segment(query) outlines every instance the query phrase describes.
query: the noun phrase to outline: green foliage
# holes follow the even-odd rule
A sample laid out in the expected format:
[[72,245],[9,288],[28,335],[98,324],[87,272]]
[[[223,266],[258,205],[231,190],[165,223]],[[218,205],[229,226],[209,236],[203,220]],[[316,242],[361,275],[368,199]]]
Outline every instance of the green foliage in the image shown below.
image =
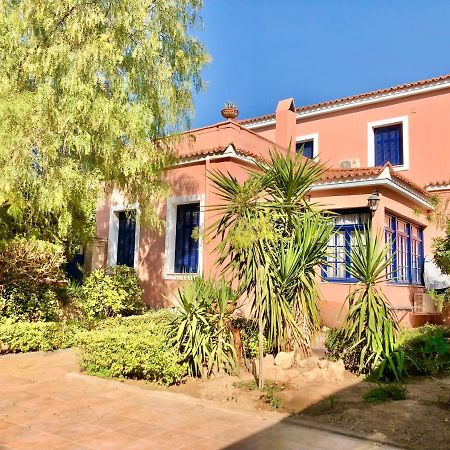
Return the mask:
[[331,230],[325,216],[318,207],[308,202],[307,195],[313,183],[317,181],[325,170],[323,166],[299,154],[293,155],[288,150],[285,155],[275,152],[270,153],[270,161],[258,164],[259,173],[254,173],[242,184],[233,175],[217,172],[210,173],[210,177],[222,202],[215,207],[222,217],[209,229],[210,234],[221,241],[216,249],[219,255],[218,262],[228,277],[239,280],[239,292],[245,294],[250,303],[253,320],[262,315],[264,332],[270,346],[283,350],[297,345],[307,353],[310,349],[311,337],[319,328],[318,300],[315,269],[322,263]]
[[0,322],[0,353],[15,353],[35,351],[45,351],[73,347],[77,334],[82,328],[79,324],[75,323],[55,322],[17,322],[10,319],[5,319]]
[[436,310],[442,312],[445,307],[449,304],[450,304],[450,288],[449,288],[442,292],[439,292],[435,290],[431,290],[427,293],[432,297],[434,301],[436,306]]
[[105,269],[99,269],[91,273],[85,280],[83,285],[78,291],[78,296],[77,303],[87,320],[100,319],[117,316],[125,316],[137,314],[141,314],[145,311],[146,307],[141,298],[143,292],[138,278],[134,270],[125,266],[117,266],[107,270]]
[[80,333],[77,340],[81,357],[80,362],[81,367],[89,373],[97,376],[141,379],[166,384],[172,384],[180,381],[186,373],[187,365],[181,362],[182,357],[167,335],[167,326],[166,317],[156,317],[156,320],[152,320],[152,315],[144,315],[137,319],[132,318],[112,319],[98,329]]
[[364,401],[371,403],[380,403],[390,401],[397,401],[406,399],[407,391],[404,385],[393,383],[388,384],[380,384],[376,387],[371,389],[363,395]]
[[16,238],[10,241],[4,241],[0,243],[0,316],[13,318],[28,321],[49,321],[57,319],[59,311],[58,295],[61,287],[65,285],[66,280],[61,268],[65,261],[63,247],[48,242],[34,239]]
[[255,380],[250,381],[246,381],[234,382],[233,386],[243,390],[254,391],[261,390],[261,395],[260,399],[271,406],[272,408],[277,409],[281,406],[281,400],[276,394],[285,390],[287,387],[285,384],[277,382],[271,381],[267,381],[262,389],[259,389],[258,385]]
[[[237,317],[232,319],[232,326],[240,330],[241,339],[243,348],[244,356],[249,359],[255,359],[259,357],[259,338],[258,325],[257,321],[243,317]],[[266,337],[263,337],[263,354],[271,353],[274,349],[270,347],[270,346]]]
[[377,376],[381,378],[392,375],[398,382],[403,375],[405,354],[395,348],[395,339],[398,326],[396,317],[389,304],[378,285],[385,277],[385,272],[392,260],[388,255],[389,250],[387,246],[382,244],[382,239],[368,230],[364,232],[355,234],[355,242],[350,255],[351,259],[350,275],[358,280],[348,297],[349,310],[342,326],[342,330],[338,332],[340,344],[347,354],[353,355],[352,364],[348,369],[355,371],[353,356],[358,355],[359,359],[356,372],[361,373],[369,373],[376,372]]
[[[436,238],[434,241],[434,259],[438,266],[439,266],[443,273],[450,274],[450,221],[447,215],[447,229],[446,236],[441,238]],[[450,200],[447,200],[448,203]]]
[[142,212],[142,219],[150,224],[158,224],[158,216],[152,207],[167,190],[162,178],[164,167],[173,160],[172,139],[159,139],[188,126],[193,107],[193,92],[202,88],[200,72],[209,58],[204,48],[191,33],[199,22],[200,0],[153,1],[149,0],[112,1],[92,0],[5,0],[0,7],[0,211],[0,232],[9,236],[13,234],[33,234],[54,242],[60,240],[73,249],[78,241],[86,241],[93,230],[96,200],[101,192],[115,187],[124,192],[130,202],[139,201],[147,206]]
[[406,369],[409,374],[426,375],[436,375],[450,371],[450,327],[444,326],[432,325],[428,324],[421,327],[408,330],[403,330],[398,339],[398,347],[408,355],[406,362],[407,367]]
[[183,359],[187,362],[189,375],[194,376],[210,375],[215,369],[220,372],[235,373],[237,368],[237,357],[231,330],[231,314],[235,311],[237,296],[224,280],[216,281],[197,277],[186,282],[182,288],[178,290],[178,296],[177,315],[171,326],[172,343],[180,349]]

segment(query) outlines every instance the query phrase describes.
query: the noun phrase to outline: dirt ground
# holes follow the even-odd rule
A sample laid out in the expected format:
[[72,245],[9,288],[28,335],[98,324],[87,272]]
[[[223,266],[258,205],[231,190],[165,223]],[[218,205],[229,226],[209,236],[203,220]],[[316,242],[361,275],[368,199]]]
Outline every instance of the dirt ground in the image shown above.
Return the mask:
[[364,402],[362,395],[376,386],[347,372],[341,381],[334,382],[323,382],[305,381],[295,387],[289,385],[268,383],[270,388],[262,393],[254,386],[252,374],[244,371],[240,377],[220,376],[209,379],[187,379],[184,383],[166,388],[151,383],[133,382],[151,389],[164,389],[218,402],[223,406],[247,410],[278,410],[309,421],[336,426],[351,432],[362,432],[376,438],[386,438],[400,446],[415,449],[450,450],[450,377],[434,378],[412,378],[406,383],[407,399],[376,404]]

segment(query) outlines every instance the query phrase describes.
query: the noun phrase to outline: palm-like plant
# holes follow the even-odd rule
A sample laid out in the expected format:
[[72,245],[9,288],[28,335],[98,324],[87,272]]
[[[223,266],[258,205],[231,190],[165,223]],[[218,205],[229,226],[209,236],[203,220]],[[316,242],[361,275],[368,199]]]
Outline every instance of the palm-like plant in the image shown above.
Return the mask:
[[349,309],[341,330],[343,334],[343,346],[348,348],[348,352],[359,353],[358,372],[363,373],[377,370],[381,375],[386,367],[390,369],[396,378],[400,379],[403,366],[403,355],[395,350],[395,338],[398,327],[397,319],[388,300],[380,289],[379,284],[386,279],[386,271],[390,264],[393,257],[389,257],[389,247],[382,242],[381,236],[372,233],[369,228],[360,233],[355,233],[354,245],[350,253],[351,264],[349,270],[352,277],[356,278],[358,282],[348,297]]
[[315,268],[322,262],[331,230],[323,214],[308,202],[306,197],[311,187],[325,171],[323,166],[298,154],[294,156],[288,151],[285,155],[275,152],[270,152],[270,161],[258,164],[260,172],[251,174],[243,184],[229,174],[215,172],[209,175],[223,204],[214,207],[221,215],[209,231],[213,237],[221,237],[217,247],[218,261],[227,275],[239,281],[239,293],[245,293],[250,303],[253,316],[261,320],[268,342],[279,349],[296,346],[308,353],[311,335],[318,327],[318,295],[315,279]]
[[235,373],[237,365],[237,358],[231,331],[231,317],[236,305],[236,295],[223,280],[216,282],[199,277],[188,281],[178,291],[177,318],[171,323],[173,344],[179,346],[183,358],[188,364],[188,372],[190,376],[201,376],[205,373],[209,376],[215,368],[220,372]]

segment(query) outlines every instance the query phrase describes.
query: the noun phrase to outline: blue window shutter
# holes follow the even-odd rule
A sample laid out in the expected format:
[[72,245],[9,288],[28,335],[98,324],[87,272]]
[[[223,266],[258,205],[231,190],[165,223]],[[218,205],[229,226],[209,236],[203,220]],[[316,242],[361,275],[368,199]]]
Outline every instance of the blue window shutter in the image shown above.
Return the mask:
[[185,204],[177,206],[176,236],[175,239],[175,260],[174,269],[175,273],[196,273],[198,270],[198,240],[192,239],[192,233],[195,228],[199,226],[199,216],[200,212],[199,203],[193,204]]
[[389,162],[393,165],[403,165],[403,141],[402,124],[396,124],[388,126],[376,128],[374,129],[375,151],[375,166],[382,166],[388,162]]
[[313,159],[314,153],[314,142],[313,140],[310,140],[302,142],[297,142],[296,145],[296,153],[299,153],[303,148],[303,156],[307,157],[308,158]]
[[119,230],[118,234],[117,257],[117,265],[125,265],[130,267],[134,267],[135,238],[136,228],[136,222],[135,213],[123,211],[119,213]]

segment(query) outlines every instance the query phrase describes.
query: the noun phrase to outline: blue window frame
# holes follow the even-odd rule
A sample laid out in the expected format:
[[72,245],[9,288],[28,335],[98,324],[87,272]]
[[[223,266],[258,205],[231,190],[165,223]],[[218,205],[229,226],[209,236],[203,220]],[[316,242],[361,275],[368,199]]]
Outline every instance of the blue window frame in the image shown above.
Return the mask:
[[355,282],[356,280],[352,278],[349,272],[349,268],[351,264],[350,255],[355,242],[355,233],[362,231],[365,225],[369,223],[370,219],[370,212],[362,211],[348,211],[333,217],[334,223],[334,232],[330,238],[327,250],[326,265],[323,266],[322,273],[322,278],[328,281],[343,282]]
[[303,156],[307,157],[308,158],[313,159],[314,155],[314,140],[308,140],[304,141],[298,142],[296,144],[296,153],[298,153],[303,150]]
[[176,230],[175,245],[175,254],[174,273],[197,273],[198,269],[198,240],[194,239],[192,236],[194,229],[198,228],[199,224],[200,207],[199,203],[194,203],[190,204],[182,204],[177,206]]
[[393,165],[403,165],[403,128],[402,124],[394,124],[392,125],[375,128],[374,127],[375,150],[375,166],[382,166],[388,162],[389,162]]
[[118,216],[119,220],[118,242],[117,247],[117,265],[124,265],[133,268],[134,266],[135,243],[136,229],[136,215],[135,211],[121,211]]
[[423,253],[423,230],[417,226],[391,215],[386,215],[385,224],[385,239],[390,249],[390,256],[392,256],[392,262],[388,270],[388,278],[392,283],[421,285],[422,283],[424,258]]

